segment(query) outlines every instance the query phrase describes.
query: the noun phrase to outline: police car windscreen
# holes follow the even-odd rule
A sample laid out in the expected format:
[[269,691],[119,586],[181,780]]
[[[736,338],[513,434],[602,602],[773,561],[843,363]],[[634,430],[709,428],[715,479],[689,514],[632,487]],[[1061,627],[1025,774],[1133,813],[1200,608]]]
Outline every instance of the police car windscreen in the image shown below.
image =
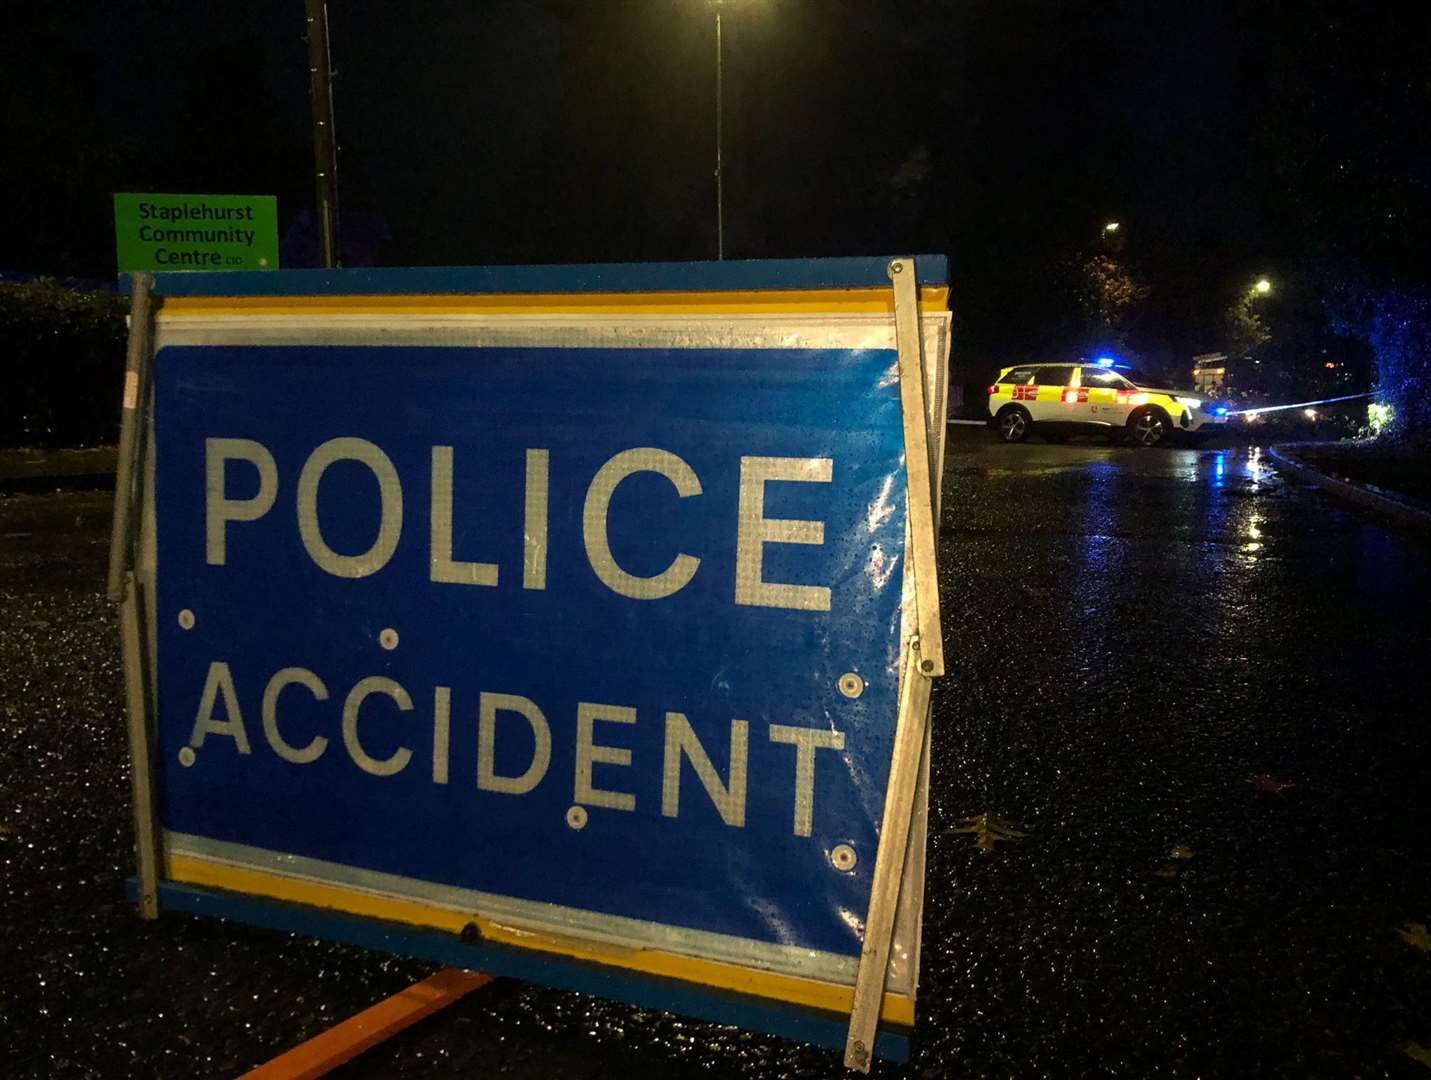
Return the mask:
[[1119,367],[1118,372],[1137,386],[1154,387],[1167,384],[1168,380],[1138,369],[1130,367]]

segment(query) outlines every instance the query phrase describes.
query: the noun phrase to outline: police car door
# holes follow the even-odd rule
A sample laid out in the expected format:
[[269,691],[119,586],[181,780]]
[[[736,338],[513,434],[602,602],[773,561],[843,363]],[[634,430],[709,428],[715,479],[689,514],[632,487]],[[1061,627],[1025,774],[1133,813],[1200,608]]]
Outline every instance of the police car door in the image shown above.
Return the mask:
[[1085,365],[1080,372],[1081,384],[1086,393],[1086,404],[1081,407],[1086,411],[1085,422],[1123,426],[1132,407],[1131,398],[1132,385],[1120,375],[1106,368]]
[[1033,399],[1027,402],[1032,419],[1036,422],[1068,422],[1076,419],[1070,412],[1070,407],[1065,401],[1065,396],[1073,381],[1074,367],[1069,365],[1035,367],[1034,372],[1036,394]]
[[[1031,407],[1036,397],[1037,389],[1033,384],[1034,369],[1029,365],[1010,369],[991,390],[994,396],[1008,395],[1010,401],[1019,403],[1026,407]],[[994,401],[991,396],[990,407],[991,411],[997,411],[1002,403]]]

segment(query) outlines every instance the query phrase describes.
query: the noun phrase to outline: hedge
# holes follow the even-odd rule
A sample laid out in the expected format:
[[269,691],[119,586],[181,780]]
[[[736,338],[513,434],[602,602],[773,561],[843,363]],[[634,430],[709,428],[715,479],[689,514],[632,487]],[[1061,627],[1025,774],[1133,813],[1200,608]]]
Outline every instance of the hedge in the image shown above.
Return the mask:
[[1431,296],[1424,292],[1387,290],[1377,294],[1367,326],[1367,338],[1375,357],[1377,389],[1381,400],[1391,407],[1391,432],[1400,438],[1431,443]]
[[6,368],[4,390],[0,394],[0,446],[75,447],[117,442],[125,350],[127,300],[110,291],[70,289],[46,279],[20,283],[0,282],[0,355]]

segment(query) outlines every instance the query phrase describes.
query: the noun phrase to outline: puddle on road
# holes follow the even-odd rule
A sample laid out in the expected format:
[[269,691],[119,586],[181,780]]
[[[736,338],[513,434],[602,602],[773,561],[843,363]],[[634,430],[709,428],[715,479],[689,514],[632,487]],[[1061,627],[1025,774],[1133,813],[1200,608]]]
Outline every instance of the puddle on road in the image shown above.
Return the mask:
[[1239,487],[1250,494],[1275,478],[1276,474],[1261,447],[1200,450],[1185,448],[1148,449],[1051,446],[1031,448],[1019,447],[991,447],[1008,452],[1009,464],[964,464],[953,455],[946,465],[946,477],[993,479],[1014,477],[1035,478],[1084,471],[1130,471],[1136,474],[1169,475],[1189,483],[1211,482],[1214,487],[1223,488],[1240,481]]
[[946,475],[954,477],[971,477],[990,479],[1013,477],[1040,477],[1113,465],[1106,458],[1101,459],[1070,460],[1066,462],[1034,465],[958,467],[946,468]]

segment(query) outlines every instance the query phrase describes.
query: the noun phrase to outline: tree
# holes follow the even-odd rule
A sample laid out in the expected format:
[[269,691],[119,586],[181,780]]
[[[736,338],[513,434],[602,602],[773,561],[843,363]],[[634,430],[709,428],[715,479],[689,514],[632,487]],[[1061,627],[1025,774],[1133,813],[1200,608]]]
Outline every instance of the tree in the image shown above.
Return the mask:
[[1270,341],[1271,334],[1259,311],[1260,298],[1249,289],[1224,312],[1223,329],[1225,343],[1224,349],[1230,357],[1243,357]]
[[1295,20],[1271,6],[1249,16],[1277,29],[1266,36],[1259,81],[1244,96],[1268,104],[1255,111],[1254,152],[1266,165],[1262,211],[1278,233],[1298,237],[1298,271],[1307,284],[1302,294],[1316,299],[1331,330],[1370,351],[1377,390],[1393,411],[1389,434],[1400,439],[1431,443],[1431,260],[1424,239],[1431,227],[1431,159],[1423,118],[1431,108],[1431,80],[1424,78],[1424,35],[1407,34],[1404,13],[1392,6],[1363,5],[1354,9],[1325,0],[1315,0]]
[[1375,369],[1375,386],[1381,403],[1390,408],[1385,431],[1390,439],[1431,447],[1431,288],[1343,286],[1327,305],[1334,313],[1332,322],[1339,332],[1365,341],[1371,350]]
[[1079,343],[1086,349],[1125,347],[1128,332],[1135,320],[1137,304],[1150,294],[1150,288],[1136,280],[1126,265],[1108,254],[1080,255],[1075,258],[1073,274],[1074,293],[1081,324],[1075,333]]

